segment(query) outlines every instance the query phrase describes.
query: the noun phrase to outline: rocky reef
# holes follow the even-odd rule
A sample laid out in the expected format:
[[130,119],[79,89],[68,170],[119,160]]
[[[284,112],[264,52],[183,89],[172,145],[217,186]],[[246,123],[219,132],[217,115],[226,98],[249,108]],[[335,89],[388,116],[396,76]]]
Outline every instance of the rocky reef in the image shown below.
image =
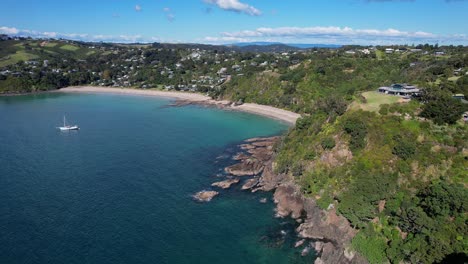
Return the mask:
[[[276,207],[276,217],[292,217],[297,223],[296,233],[298,238],[295,247],[302,247],[302,255],[307,255],[313,248],[319,257],[315,260],[315,264],[332,263],[367,263],[367,261],[350,248],[351,241],[357,231],[353,229],[347,219],[337,214],[333,204],[326,210],[321,209],[313,198],[304,196],[299,187],[292,176],[287,174],[279,174],[274,172],[274,161],[275,157],[274,146],[280,137],[266,137],[248,139],[238,146],[240,151],[231,158],[238,162],[223,169],[228,176],[226,180],[216,182],[211,185],[222,189],[227,189],[243,180],[241,190],[274,192],[273,197]],[[210,201],[213,197],[220,194],[216,191],[201,191],[194,195],[195,200],[205,202]],[[265,198],[262,202],[266,202]]]
[[350,249],[351,240],[356,235],[356,230],[352,228],[347,219],[337,214],[332,203],[327,210],[320,209],[313,198],[305,197],[291,175],[275,173],[273,169],[274,163],[274,152],[273,147],[280,137],[270,137],[266,138],[254,138],[247,140],[239,146],[243,152],[237,154],[232,158],[239,162],[226,168],[225,172],[233,176],[253,176],[246,180],[241,188],[242,190],[261,191],[274,191],[273,199],[276,204],[277,217],[292,217],[298,223],[297,232],[298,238],[297,247],[303,247],[302,255],[308,254],[310,249],[314,249],[319,257],[315,260],[315,264],[328,263],[367,263],[367,261],[358,254]]
[[219,193],[220,192],[212,191],[199,191],[201,192],[197,192],[194,196],[193,194],[193,198],[197,200],[198,201],[203,202],[207,202],[211,201],[213,197],[217,196]]

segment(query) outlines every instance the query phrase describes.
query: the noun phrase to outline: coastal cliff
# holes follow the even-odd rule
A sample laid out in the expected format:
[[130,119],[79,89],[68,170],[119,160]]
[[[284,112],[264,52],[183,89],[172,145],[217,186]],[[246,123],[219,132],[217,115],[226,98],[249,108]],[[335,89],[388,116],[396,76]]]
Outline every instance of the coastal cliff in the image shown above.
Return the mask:
[[296,229],[298,238],[297,247],[303,247],[303,255],[313,248],[319,256],[314,263],[367,263],[367,261],[350,248],[352,238],[356,235],[357,231],[353,229],[347,219],[337,214],[332,204],[327,210],[320,209],[313,198],[304,196],[298,184],[294,183],[294,178],[289,175],[274,172],[275,158],[274,145],[281,139],[277,137],[248,139],[239,146],[242,151],[233,157],[239,163],[226,167],[225,171],[233,176],[253,177],[245,181],[242,190],[261,191],[274,191],[273,198],[276,205],[277,217],[291,217],[299,224]]

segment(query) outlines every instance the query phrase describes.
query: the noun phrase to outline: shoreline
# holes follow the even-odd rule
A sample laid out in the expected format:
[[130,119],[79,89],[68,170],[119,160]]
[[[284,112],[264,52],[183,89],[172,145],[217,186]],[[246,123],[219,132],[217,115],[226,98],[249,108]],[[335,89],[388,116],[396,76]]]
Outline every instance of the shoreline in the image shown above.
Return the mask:
[[303,193],[300,186],[291,174],[278,173],[274,171],[276,154],[273,146],[281,139],[278,135],[270,137],[260,137],[252,138],[239,142],[237,149],[230,158],[236,162],[224,168],[225,177],[211,184],[211,187],[196,194],[200,193],[209,197],[207,200],[194,196],[197,201],[205,202],[218,195],[222,196],[224,191],[234,185],[240,185],[235,189],[252,193],[259,192],[271,192],[273,195],[272,199],[275,204],[275,217],[284,218],[289,218],[296,222],[295,227],[295,242],[294,247],[301,250],[301,256],[307,256],[312,250],[316,257],[314,264],[335,263],[349,264],[354,263],[362,264],[368,263],[364,258],[352,249],[351,242],[357,232],[346,218],[338,213],[333,203],[326,209],[319,208],[314,197],[306,197]]
[[160,97],[167,98],[171,98],[196,104],[217,106],[227,110],[240,111],[263,116],[285,122],[291,125],[295,125],[296,120],[300,117],[300,114],[270,106],[251,103],[247,103],[235,106],[229,101],[225,100],[219,101],[212,99],[205,95],[195,93],[187,92],[153,90],[146,90],[134,88],[119,88],[86,86],[75,86],[71,87],[67,87],[51,91],[55,93],[88,93],[97,94],[101,93],[116,94]]

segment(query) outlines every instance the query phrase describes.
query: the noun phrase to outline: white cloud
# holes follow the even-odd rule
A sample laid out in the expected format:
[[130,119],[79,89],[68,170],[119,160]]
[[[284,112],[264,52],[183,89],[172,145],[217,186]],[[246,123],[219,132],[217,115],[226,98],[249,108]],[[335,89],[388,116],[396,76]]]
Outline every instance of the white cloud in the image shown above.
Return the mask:
[[229,37],[206,37],[200,40],[201,42],[210,43],[236,43],[245,42],[249,42],[249,39],[245,38]]
[[256,8],[250,5],[243,3],[238,0],[203,0],[207,3],[216,5],[220,8],[224,10],[237,12],[240,13],[244,13],[248,15],[254,16],[258,16],[262,14],[262,12]]
[[167,20],[170,22],[174,21],[175,17],[175,15],[171,13],[170,13],[166,15]]
[[170,8],[168,7],[164,7],[166,8],[163,8],[164,13],[166,14],[166,18],[169,22],[173,22],[175,18],[175,15],[172,13]]
[[0,28],[0,33],[23,37],[44,38],[52,38],[57,39],[61,38],[81,41],[114,42],[124,43],[145,42],[153,42],[153,38],[146,38],[140,34],[130,35],[123,34],[119,35],[104,35],[100,34],[96,35],[92,35],[83,33],[71,33],[49,32],[45,32],[33,30],[25,29],[19,29],[2,26]]
[[284,27],[272,28],[264,27],[253,30],[249,30],[234,32],[225,32],[221,34],[225,36],[238,37],[295,37],[300,38],[314,36],[330,36],[353,37],[396,37],[420,37],[431,38],[436,36],[434,34],[420,31],[414,32],[409,32],[392,29],[383,30],[371,29],[355,29],[348,27],[337,27],[332,26],[328,27]]
[[140,12],[142,9],[140,5],[136,5],[135,7],[135,11]]
[[345,44],[400,44],[423,43],[450,43],[466,45],[468,42],[468,37],[464,35],[438,35],[430,32],[418,31],[412,32],[389,28],[384,30],[376,29],[354,29],[350,27],[340,27],[331,26],[327,27],[279,27],[275,28],[263,27],[252,30],[247,30],[232,32],[223,32],[217,37],[207,37],[202,40],[212,43],[232,43],[232,40],[238,39],[242,42],[249,41],[273,41],[295,43],[304,42]]
[[16,34],[20,31],[19,30],[15,28],[7,27],[3,26],[1,27],[0,28],[0,33],[3,34],[12,34],[10,35]]

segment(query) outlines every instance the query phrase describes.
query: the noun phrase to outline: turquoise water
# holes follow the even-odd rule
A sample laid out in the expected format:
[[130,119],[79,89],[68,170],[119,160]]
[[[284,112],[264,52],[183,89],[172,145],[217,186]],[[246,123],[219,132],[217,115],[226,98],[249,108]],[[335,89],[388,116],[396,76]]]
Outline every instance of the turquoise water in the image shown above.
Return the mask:
[[[299,249],[293,249],[295,225],[289,220],[275,218],[270,193],[253,194],[240,191],[239,186],[221,193],[209,203],[197,203],[191,197],[195,192],[210,188],[211,183],[221,179],[222,168],[234,162],[228,156],[236,152],[236,144],[250,137],[275,135],[285,131],[287,126],[276,121],[254,115],[194,106],[177,108],[165,106],[171,101],[167,99],[113,95],[96,95],[44,94],[33,96],[7,97],[0,98],[0,263],[267,263],[303,263],[313,261],[313,256],[302,258]],[[60,125],[65,113],[70,123],[80,124],[80,131],[59,132],[55,127]],[[268,203],[262,204],[258,199],[268,197]]]

